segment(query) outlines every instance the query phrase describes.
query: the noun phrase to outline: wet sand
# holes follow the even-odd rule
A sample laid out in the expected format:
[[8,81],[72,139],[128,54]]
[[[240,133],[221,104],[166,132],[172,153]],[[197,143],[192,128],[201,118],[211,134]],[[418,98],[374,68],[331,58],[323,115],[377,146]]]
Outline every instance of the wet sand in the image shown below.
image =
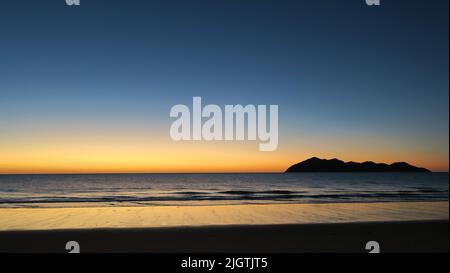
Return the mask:
[[290,253],[317,252],[366,252],[365,245],[367,241],[378,241],[382,252],[448,252],[448,202],[404,202],[398,203],[316,204],[264,205],[204,206],[121,207],[113,208],[98,207],[94,208],[0,208],[0,252],[65,252],[65,242],[73,240],[79,242],[82,252],[140,252],[163,253]]
[[232,205],[194,206],[151,206],[129,207],[96,207],[74,208],[0,208],[0,230],[44,230],[67,229],[103,228],[135,228],[168,227],[215,226],[238,225],[269,225],[292,224],[331,223],[366,222],[449,220],[449,202],[392,202],[390,203],[343,203],[321,204]]

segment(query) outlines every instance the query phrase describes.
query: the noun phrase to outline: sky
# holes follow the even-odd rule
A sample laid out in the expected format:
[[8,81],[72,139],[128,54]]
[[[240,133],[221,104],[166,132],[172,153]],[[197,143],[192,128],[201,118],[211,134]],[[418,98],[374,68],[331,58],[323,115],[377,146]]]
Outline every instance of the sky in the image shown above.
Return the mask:
[[[368,7],[363,0],[268,1],[264,0],[166,0],[162,1],[126,0],[81,0],[81,6],[66,6],[64,0],[4,0],[0,7],[0,173],[167,172],[279,172],[308,157],[337,158],[347,161],[406,162],[436,171],[448,171],[449,161],[449,21],[447,0],[384,0],[379,7]],[[168,131],[173,121],[169,116],[170,108],[176,104],[191,105],[193,96],[201,96],[204,104],[270,104],[279,106],[279,146],[275,152],[259,152],[259,141],[173,141]]]

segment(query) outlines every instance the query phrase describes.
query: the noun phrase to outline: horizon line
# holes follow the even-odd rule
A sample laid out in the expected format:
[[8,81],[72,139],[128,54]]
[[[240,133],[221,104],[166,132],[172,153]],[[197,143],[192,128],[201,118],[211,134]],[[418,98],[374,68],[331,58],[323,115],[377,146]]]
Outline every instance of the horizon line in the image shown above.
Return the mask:
[[[248,171],[249,172],[241,171],[240,172],[236,171],[225,172],[220,172],[84,172],[76,173],[72,172],[68,173],[63,172],[59,173],[55,172],[56,173],[0,173],[0,176],[5,175],[114,175],[135,174],[285,174],[285,171],[281,172],[268,172],[260,171],[262,172]],[[413,172],[406,172],[408,171],[400,172],[324,172],[318,171],[316,172],[297,172],[300,173],[415,173]],[[431,171],[428,173],[449,173],[449,171]]]

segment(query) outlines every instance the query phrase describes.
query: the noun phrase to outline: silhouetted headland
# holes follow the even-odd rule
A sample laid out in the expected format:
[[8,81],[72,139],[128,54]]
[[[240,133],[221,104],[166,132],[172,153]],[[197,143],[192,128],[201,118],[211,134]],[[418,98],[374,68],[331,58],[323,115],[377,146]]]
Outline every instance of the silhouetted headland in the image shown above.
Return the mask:
[[353,162],[345,162],[341,160],[337,159],[332,159],[330,160],[314,157],[291,166],[285,172],[352,172],[431,172],[427,169],[413,166],[407,163],[403,162],[397,162],[392,164],[380,163],[376,163],[369,161],[361,163]]

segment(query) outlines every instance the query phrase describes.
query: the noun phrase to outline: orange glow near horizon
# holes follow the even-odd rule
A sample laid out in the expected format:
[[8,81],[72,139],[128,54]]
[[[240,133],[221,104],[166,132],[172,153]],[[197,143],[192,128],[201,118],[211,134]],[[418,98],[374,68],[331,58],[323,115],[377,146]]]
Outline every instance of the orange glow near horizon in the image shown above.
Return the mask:
[[123,136],[105,137],[91,137],[79,135],[70,135],[63,137],[50,137],[36,138],[31,141],[16,140],[16,142],[0,143],[0,174],[59,173],[172,173],[183,172],[187,173],[206,172],[283,172],[291,165],[314,156],[322,158],[338,158],[345,161],[370,161],[391,163],[401,161],[405,161],[413,165],[427,168],[433,171],[448,171],[448,152],[439,153],[415,151],[407,148],[385,147],[388,152],[381,152],[383,148],[376,145],[363,149],[354,143],[342,141],[338,144],[322,139],[305,139],[303,143],[290,138],[285,142],[281,142],[277,151],[273,152],[259,152],[258,147],[258,142],[229,142],[221,141],[215,142],[173,141],[167,136],[153,136],[153,138]]

